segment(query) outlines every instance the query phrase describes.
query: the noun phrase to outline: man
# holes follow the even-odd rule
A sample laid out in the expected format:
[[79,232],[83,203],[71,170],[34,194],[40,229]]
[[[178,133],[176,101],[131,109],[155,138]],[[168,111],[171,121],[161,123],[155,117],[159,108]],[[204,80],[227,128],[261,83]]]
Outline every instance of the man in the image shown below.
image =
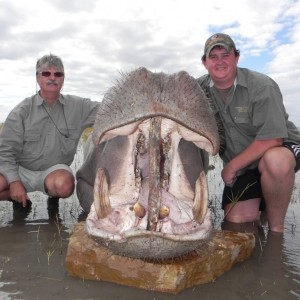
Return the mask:
[[9,200],[14,202],[14,208],[30,207],[31,203],[27,192],[40,191],[48,195],[48,208],[57,207],[59,198],[69,197],[74,192],[75,179],[69,166],[72,162],[75,154],[77,145],[83,130],[93,124],[99,102],[93,101],[75,96],[61,94],[65,76],[62,60],[56,56],[51,54],[44,56],[37,61],[36,68],[36,79],[40,89],[36,94],[22,101],[9,114],[0,133],[0,200]]
[[202,62],[209,73],[197,79],[199,83],[213,101],[220,116],[223,124],[225,133],[226,147],[221,155],[224,165],[221,175],[225,184],[222,202],[222,206],[224,210],[225,220],[236,223],[252,222],[259,219],[259,210],[265,210],[270,231],[283,232],[285,215],[290,201],[294,183],[295,173],[300,168],[300,157],[299,152],[300,135],[294,124],[288,120],[288,116],[284,108],[281,91],[276,83],[269,77],[251,70],[237,67],[240,53],[230,36],[222,33],[212,35],[206,42]]

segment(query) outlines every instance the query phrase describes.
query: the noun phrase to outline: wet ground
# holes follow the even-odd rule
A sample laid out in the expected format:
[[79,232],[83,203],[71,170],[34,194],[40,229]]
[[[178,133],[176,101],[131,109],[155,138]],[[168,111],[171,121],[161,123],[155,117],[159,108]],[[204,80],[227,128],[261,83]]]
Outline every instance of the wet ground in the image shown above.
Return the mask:
[[[58,217],[48,214],[46,207],[46,196],[40,193],[29,194],[34,205],[28,214],[14,212],[11,203],[0,201],[0,299],[44,299],[101,299],[106,300],[129,299],[157,300],[172,299],[176,300],[211,299],[300,299],[300,194],[299,190],[300,180],[297,176],[293,198],[289,207],[286,219],[284,234],[270,234],[265,225],[257,228],[250,224],[246,226],[227,227],[227,229],[256,232],[256,246],[252,256],[249,260],[238,264],[211,283],[197,286],[186,290],[177,295],[173,295],[142,290],[99,281],[89,281],[67,275],[65,260],[68,242],[74,224],[84,220],[86,216],[82,212],[75,196],[60,201],[59,213]],[[209,176],[211,208],[213,212],[215,227],[221,228],[222,213],[219,207],[220,196],[222,185],[218,173],[218,161],[211,161],[217,167],[215,171],[210,171]],[[77,168],[81,158],[80,151],[72,167]]]

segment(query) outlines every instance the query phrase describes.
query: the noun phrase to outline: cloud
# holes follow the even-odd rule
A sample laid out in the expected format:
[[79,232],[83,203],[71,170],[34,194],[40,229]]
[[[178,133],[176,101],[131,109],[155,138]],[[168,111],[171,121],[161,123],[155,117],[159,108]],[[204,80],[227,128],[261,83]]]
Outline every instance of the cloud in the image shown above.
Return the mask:
[[287,0],[277,0],[275,5],[273,0],[232,0],[229,6],[227,1],[219,0],[204,2],[196,0],[154,0],[150,1],[130,0],[63,0],[39,0],[38,5],[34,2],[20,0],[0,1],[0,32],[1,36],[0,53],[0,62],[6,76],[0,78],[0,97],[1,109],[0,122],[2,122],[10,109],[24,98],[33,94],[36,88],[34,75],[36,59],[47,53],[52,53],[61,57],[65,63],[66,79],[63,92],[92,98],[100,101],[104,92],[113,84],[120,71],[129,71],[137,67],[144,66],[153,71],[163,71],[169,73],[185,70],[196,77],[206,72],[201,63],[201,58],[206,38],[216,32],[225,32],[232,35],[241,52],[240,65],[264,72],[273,77],[281,87],[287,109],[293,121],[300,127],[300,109],[297,104],[298,98],[300,59],[297,55],[300,37],[299,18],[300,14],[299,1]]

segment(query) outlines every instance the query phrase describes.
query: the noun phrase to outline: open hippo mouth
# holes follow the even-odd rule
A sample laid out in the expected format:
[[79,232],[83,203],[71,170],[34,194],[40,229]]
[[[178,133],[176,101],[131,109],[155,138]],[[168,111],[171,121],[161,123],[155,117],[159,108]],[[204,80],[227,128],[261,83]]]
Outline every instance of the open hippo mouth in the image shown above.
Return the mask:
[[212,229],[208,204],[208,192],[206,176],[208,153],[215,154],[219,149],[218,128],[211,109],[203,92],[195,80],[184,71],[170,76],[162,73],[154,73],[142,68],[128,74],[124,80],[106,94],[100,107],[93,130],[93,143],[88,140],[84,163],[77,175],[77,193],[82,206],[90,211],[86,221],[87,232],[100,243],[118,254],[133,257],[161,259],[179,256],[196,249],[209,239]]

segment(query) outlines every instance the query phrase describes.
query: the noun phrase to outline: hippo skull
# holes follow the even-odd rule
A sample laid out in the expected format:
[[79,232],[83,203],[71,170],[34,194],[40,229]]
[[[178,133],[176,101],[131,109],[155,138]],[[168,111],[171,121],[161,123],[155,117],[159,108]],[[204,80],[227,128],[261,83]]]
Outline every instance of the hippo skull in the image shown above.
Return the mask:
[[179,256],[198,248],[209,239],[212,229],[210,214],[208,207],[208,192],[206,175],[209,153],[213,155],[217,153],[219,148],[218,128],[211,108],[202,90],[194,79],[183,71],[175,74],[153,73],[144,68],[140,68],[126,75],[106,93],[98,111],[92,134],[86,145],[84,163],[77,173],[77,194],[82,207],[89,212],[86,222],[87,232],[102,245],[107,247],[117,254],[134,257],[161,259]]

